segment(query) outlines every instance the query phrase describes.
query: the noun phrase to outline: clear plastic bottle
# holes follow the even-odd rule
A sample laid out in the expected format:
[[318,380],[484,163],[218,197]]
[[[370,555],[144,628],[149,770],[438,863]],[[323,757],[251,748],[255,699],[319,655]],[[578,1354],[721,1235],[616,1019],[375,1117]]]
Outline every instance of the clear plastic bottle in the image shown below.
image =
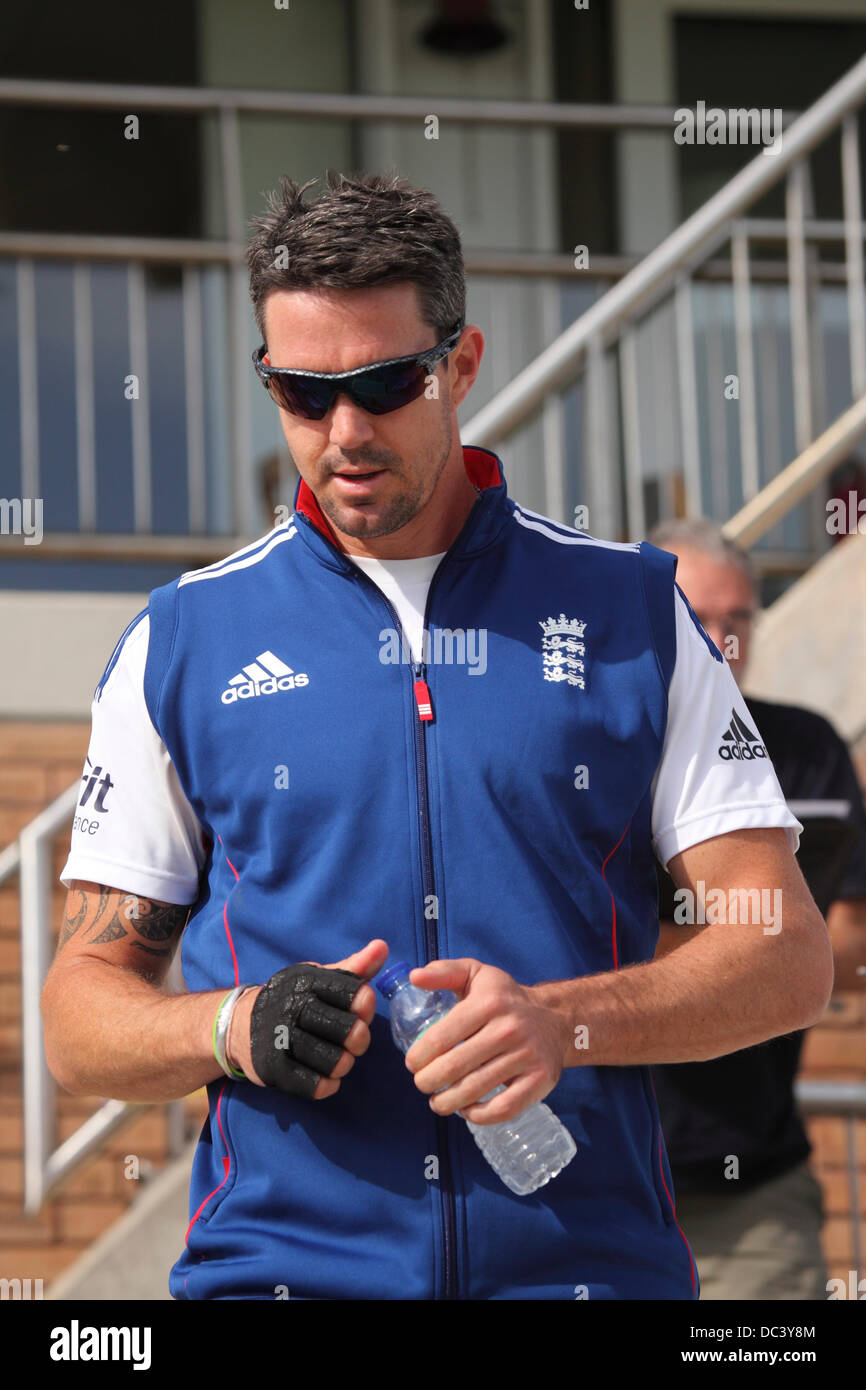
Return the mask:
[[[509,1189],[517,1195],[529,1195],[558,1175],[576,1154],[576,1145],[571,1135],[547,1105],[537,1101],[514,1119],[484,1126],[465,1121],[486,1160]],[[424,990],[410,983],[409,974],[412,966],[400,960],[380,974],[373,983],[390,1002],[390,1021],[392,1036],[397,1046],[405,1053],[427,1028],[444,1017],[457,1002],[457,996],[449,990]],[[486,1100],[506,1088],[500,1085],[481,1099]]]

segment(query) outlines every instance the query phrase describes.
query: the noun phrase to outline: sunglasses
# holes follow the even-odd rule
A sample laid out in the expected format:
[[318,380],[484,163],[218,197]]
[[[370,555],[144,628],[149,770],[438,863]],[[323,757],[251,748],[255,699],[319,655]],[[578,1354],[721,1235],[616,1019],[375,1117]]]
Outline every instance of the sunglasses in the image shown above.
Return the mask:
[[462,322],[436,346],[421,353],[383,361],[349,372],[325,373],[274,367],[262,362],[267,350],[263,345],[255,351],[252,358],[256,371],[264,386],[278,405],[292,414],[305,419],[320,420],[327,414],[338,394],[346,394],[357,405],[370,413],[378,415],[390,413],[417,399],[424,391],[429,374],[456,346],[464,326]]

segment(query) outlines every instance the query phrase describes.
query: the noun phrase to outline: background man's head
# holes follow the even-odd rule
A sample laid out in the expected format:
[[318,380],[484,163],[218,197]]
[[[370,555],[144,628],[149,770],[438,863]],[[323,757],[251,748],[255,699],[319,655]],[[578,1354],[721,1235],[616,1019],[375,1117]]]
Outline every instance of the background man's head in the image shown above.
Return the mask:
[[[303,195],[315,180],[300,187],[286,177],[268,199],[268,212],[255,220],[247,251],[253,307],[271,366],[324,373],[349,372],[385,360],[422,353],[442,342],[465,318],[465,280],[458,230],[429,192],[412,188],[396,174],[347,176],[329,171],[321,194],[307,201]],[[323,420],[309,420],[280,407],[282,427],[295,464],[334,527],[345,535],[365,540],[388,535],[404,526],[428,505],[440,479],[464,478],[455,411],[475,380],[483,344],[480,329],[465,327],[456,347],[433,371],[425,394],[389,414],[368,413],[345,394],[338,395]]]
[[727,659],[736,681],[740,684],[746,669],[754,615],[758,605],[757,587],[753,569],[746,553],[725,537],[718,526],[707,519],[667,521],[656,526],[647,538],[652,545],[678,555],[677,581],[709,636]]

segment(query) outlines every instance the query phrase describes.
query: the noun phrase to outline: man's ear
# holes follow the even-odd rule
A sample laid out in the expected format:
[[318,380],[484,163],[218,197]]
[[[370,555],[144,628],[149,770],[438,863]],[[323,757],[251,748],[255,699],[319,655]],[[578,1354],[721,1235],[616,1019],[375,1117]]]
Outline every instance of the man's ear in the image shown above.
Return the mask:
[[451,377],[450,390],[453,403],[456,407],[465,399],[476,380],[485,346],[484,335],[477,325],[467,325],[458,348],[448,360]]

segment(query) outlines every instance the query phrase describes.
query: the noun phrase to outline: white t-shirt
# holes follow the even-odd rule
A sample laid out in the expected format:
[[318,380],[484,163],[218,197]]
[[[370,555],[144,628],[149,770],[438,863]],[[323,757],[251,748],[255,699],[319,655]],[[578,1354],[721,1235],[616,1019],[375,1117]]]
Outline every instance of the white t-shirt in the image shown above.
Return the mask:
[[[89,880],[176,905],[195,901],[206,855],[202,828],[184,794],[165,745],[152,725],[144,697],[144,677],[150,622],[145,616],[130,633],[92,711],[92,732],[82,785],[93,784],[87,800],[76,809],[71,850],[60,881]],[[662,756],[651,786],[653,847],[662,864],[693,844],[741,828],[784,827],[796,852],[802,827],[787,806],[771,762],[764,756],[746,761],[720,753],[744,745],[747,732],[759,733],[726,665],[713,659],[678,593],[676,597],[676,661],[669,691],[668,721]],[[414,652],[420,652],[427,589],[441,555],[409,560],[386,561],[350,556],[382,589],[395,606]],[[105,810],[118,809],[117,816],[92,812],[107,768],[119,786],[104,788],[107,797],[123,786],[131,798],[125,806],[104,799]]]
[[349,554],[348,558],[373,580],[396,608],[414,660],[420,663],[422,659],[423,621],[428,591],[434,573],[446,551],[434,555],[415,558],[383,561],[377,558]]

